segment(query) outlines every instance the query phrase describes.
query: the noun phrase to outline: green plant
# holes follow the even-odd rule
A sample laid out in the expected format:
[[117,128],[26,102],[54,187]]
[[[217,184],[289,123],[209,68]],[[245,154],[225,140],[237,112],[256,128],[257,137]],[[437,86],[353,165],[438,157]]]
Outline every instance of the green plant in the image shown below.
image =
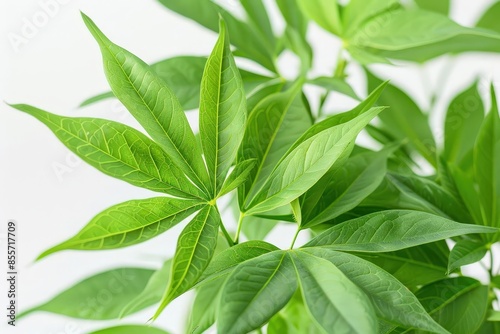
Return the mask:
[[[493,258],[492,245],[498,241],[500,222],[500,122],[493,86],[491,90],[491,111],[484,117],[483,103],[475,84],[452,100],[446,116],[443,149],[439,149],[429,125],[428,115],[399,88],[379,79],[365,67],[370,95],[350,111],[328,116],[325,104],[330,90],[359,99],[346,80],[346,67],[352,60],[362,65],[394,59],[422,62],[443,54],[470,51],[500,52],[500,35],[492,17],[499,7],[494,5],[477,24],[482,28],[463,28],[447,18],[448,1],[416,1],[420,9],[402,6],[398,1],[352,0],[345,6],[326,0],[275,0],[287,24],[282,37],[276,38],[265,7],[261,0],[240,0],[248,20],[240,20],[209,0],[159,1],[166,7],[220,33],[210,57],[177,57],[149,66],[129,52],[111,42],[85,14],[82,18],[100,47],[111,91],[85,101],[84,106],[109,97],[118,97],[150,137],[126,125],[102,119],[61,117],[27,105],[11,105],[43,122],[73,152],[104,173],[140,187],[159,192],[164,196],[121,203],[98,214],[74,237],[42,253],[39,259],[64,249],[97,250],[120,248],[144,242],[192,217],[179,236],[175,256],[160,269],[118,268],[90,277],[27,313],[42,310],[84,319],[103,320],[123,317],[158,303],[155,319],[172,300],[192,289],[197,289],[188,325],[188,332],[203,332],[215,323],[219,333],[245,333],[266,328],[268,333],[400,333],[405,332],[462,333],[498,333],[498,313],[493,310],[494,290],[500,280],[492,265],[488,269],[490,285],[460,274],[460,267],[481,260],[487,253]],[[314,55],[306,37],[309,19],[343,40],[344,45],[333,77],[308,78]],[[92,312],[73,301],[94,293],[118,273],[134,276],[133,284],[124,285],[117,300]],[[281,249],[262,240],[278,220],[296,224],[297,231],[288,249]],[[293,52],[302,60],[298,77],[290,83],[280,76],[276,60],[285,48]],[[237,209],[237,229],[232,235],[222,220],[217,201],[227,194]],[[268,77],[239,69],[232,55],[255,61],[270,72]],[[363,128],[385,147],[375,152],[354,144]],[[313,84],[326,90],[314,112],[302,87]],[[183,111],[199,107],[199,138],[194,134]],[[97,333],[161,332],[155,328],[109,328]],[[425,177],[417,173],[420,159],[425,159],[436,173]],[[296,236],[306,230],[313,236],[307,244],[294,249]],[[456,242],[450,252],[445,239]],[[240,243],[241,232],[251,240]]]

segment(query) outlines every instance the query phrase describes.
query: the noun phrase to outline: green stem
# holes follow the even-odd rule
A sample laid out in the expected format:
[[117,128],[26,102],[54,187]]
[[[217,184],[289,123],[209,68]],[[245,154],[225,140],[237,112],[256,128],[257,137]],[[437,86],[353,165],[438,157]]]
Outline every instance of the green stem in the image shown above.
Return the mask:
[[240,212],[237,229],[235,237],[233,244],[235,245],[239,243],[239,238],[241,231],[243,220],[243,219],[245,215],[243,212]]
[[223,233],[230,247],[234,245],[234,243],[231,237],[225,227],[223,223],[221,223],[220,226]]
[[490,260],[490,264],[489,273],[488,271],[490,278],[490,283],[493,278],[494,276],[493,269],[494,271],[494,262],[493,253],[490,247],[489,254]]
[[295,243],[298,236],[301,230],[299,225],[298,227],[297,225],[297,229],[294,236],[291,244],[290,249],[293,249]]

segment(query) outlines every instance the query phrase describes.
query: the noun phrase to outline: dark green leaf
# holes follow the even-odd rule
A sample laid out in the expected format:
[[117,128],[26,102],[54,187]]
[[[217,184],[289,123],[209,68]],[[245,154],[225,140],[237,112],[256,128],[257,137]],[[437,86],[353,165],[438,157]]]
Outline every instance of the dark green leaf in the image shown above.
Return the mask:
[[61,142],[86,162],[106,174],[140,187],[181,197],[205,197],[202,192],[191,183],[177,166],[173,164],[171,158],[153,141],[135,129],[119,123],[101,119],[89,118],[72,118],[55,115],[27,105],[11,105],[16,109],[28,113],[42,122],[51,129]]
[[[75,318],[93,320],[106,320],[119,318],[122,308],[132,299],[139,295],[146,285],[148,281],[153,274],[154,270],[139,268],[117,268],[94,275],[85,279],[60,293],[49,301],[41,305],[23,312],[22,316],[33,312],[42,311],[59,314]],[[145,307],[152,304],[142,306]]]
[[227,334],[246,333],[261,327],[267,322],[282,308],[287,304],[297,289],[297,281],[294,266],[288,254],[283,251],[275,251],[245,262],[239,265],[228,278],[223,288],[219,309],[217,324],[218,332]]
[[318,246],[326,246],[334,250],[369,252],[390,252],[465,234],[480,233],[495,233],[498,229],[468,224],[460,224],[444,218],[423,212],[402,210],[390,210],[371,214],[334,226],[316,237],[306,244],[307,247]]
[[38,259],[59,251],[72,249],[77,250],[100,250],[126,247],[143,242],[155,237],[176,225],[201,208],[202,204],[195,200],[183,200],[166,197],[158,197],[148,199],[128,201],[109,208],[98,214],[79,232],[73,237],[54,247],[42,253]]

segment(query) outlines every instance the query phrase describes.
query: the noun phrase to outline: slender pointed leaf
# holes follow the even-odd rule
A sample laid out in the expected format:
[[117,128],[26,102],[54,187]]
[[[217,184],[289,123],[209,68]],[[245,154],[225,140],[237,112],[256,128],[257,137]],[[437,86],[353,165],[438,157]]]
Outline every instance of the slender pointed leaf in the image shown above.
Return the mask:
[[169,334],[167,331],[154,327],[143,325],[125,325],[121,326],[112,327],[92,332],[88,334],[135,334],[139,333],[144,334]]
[[275,38],[269,17],[265,6],[262,0],[240,0],[241,4],[245,10],[250,20],[254,26],[262,35],[262,37],[268,41],[270,45],[274,45],[276,42]]
[[380,14],[399,7],[400,5],[399,0],[389,0],[385,1],[375,0],[351,0],[345,7],[342,13],[342,20],[345,30],[345,36],[351,36],[366,22],[370,19],[376,17]]
[[444,15],[448,15],[450,8],[450,0],[415,0],[418,6],[423,9],[426,10],[433,11]]
[[52,130],[61,142],[86,162],[106,174],[140,187],[181,197],[204,197],[203,193],[188,180],[181,171],[157,144],[143,134],[132,128],[116,122],[93,118],[74,118],[59,116],[28,105],[11,105],[17,109],[27,113],[36,118]]
[[314,21],[320,26],[326,30],[336,35],[342,35],[343,30],[342,23],[340,17],[340,11],[339,6],[336,0],[297,0],[304,14]]
[[245,182],[255,166],[257,162],[253,159],[250,159],[237,163],[234,169],[230,174],[226,180],[225,180],[221,190],[218,196],[222,196],[226,194],[235,189]]
[[114,95],[118,98],[149,134],[167,153],[175,163],[179,166],[200,189],[204,189],[208,178],[199,147],[180,104],[178,100],[162,79],[152,71],[150,67],[136,56],[124,49],[112,43],[85,14],[82,14],[83,20],[98,43],[102,53],[105,73]]
[[359,100],[359,98],[352,87],[343,79],[334,77],[327,77],[323,76],[319,77],[309,80],[307,83],[327,89],[329,91],[334,91],[350,97],[356,100]]
[[462,266],[474,263],[481,260],[486,254],[489,248],[482,242],[471,240],[461,240],[456,243],[452,250],[450,254],[448,266],[448,272],[452,272],[461,267]]
[[205,158],[213,191],[213,199],[217,195],[221,188],[229,169],[235,160],[238,148],[243,137],[246,119],[246,101],[240,75],[237,68],[230,50],[229,38],[224,21],[221,21],[219,38],[210,57],[207,62],[204,73],[201,86],[200,117],[200,131]]
[[217,310],[219,303],[222,290],[221,288],[225,281],[226,277],[220,277],[201,286],[197,289],[189,317],[187,332],[193,334],[199,334],[203,333],[215,323],[217,315]]
[[477,27],[482,28],[489,29],[500,33],[500,23],[498,20],[498,18],[500,14],[500,3],[498,2],[494,2],[483,14],[479,20],[476,25]]
[[444,218],[423,212],[402,210],[390,210],[371,214],[334,226],[316,237],[306,244],[307,247],[318,246],[327,246],[334,250],[368,252],[389,252],[465,234],[480,233],[495,233],[498,229],[468,224],[460,224]]

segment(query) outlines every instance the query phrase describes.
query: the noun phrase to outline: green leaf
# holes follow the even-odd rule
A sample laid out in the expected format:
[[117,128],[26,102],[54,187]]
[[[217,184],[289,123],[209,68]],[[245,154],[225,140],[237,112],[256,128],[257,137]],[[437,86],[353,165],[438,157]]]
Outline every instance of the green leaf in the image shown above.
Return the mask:
[[296,221],[300,226],[302,222],[302,213],[300,203],[298,198],[290,202],[292,210],[295,223]]
[[416,292],[416,295],[432,317],[445,328],[453,334],[467,334],[474,333],[480,326],[486,315],[488,304],[488,287],[483,285],[477,280],[467,277],[455,277],[442,280],[426,286]]
[[217,244],[218,232],[221,219],[217,209],[213,206],[205,206],[184,229],[179,236],[175,255],[173,259],[172,269],[168,286],[160,305],[153,318],[156,319],[167,305],[173,300],[194,286],[210,262],[214,253]]
[[257,165],[253,168],[246,181],[238,190],[238,199],[241,207],[250,201],[267,179],[278,162],[291,145],[310,127],[311,121],[296,87],[285,92],[271,95],[263,99],[250,114],[241,146],[238,153],[238,162],[250,159],[256,159]]
[[324,130],[302,142],[280,161],[258,193],[248,207],[248,214],[264,212],[289,203],[294,199],[300,196],[316,183],[332,166],[356,138],[358,133],[382,110],[374,108],[358,116],[350,121]]
[[162,267],[155,271],[148,281],[142,292],[130,300],[121,311],[120,318],[121,318],[128,314],[132,314],[149,306],[160,302],[164,291],[165,283],[169,281],[172,264],[172,258],[163,263]]
[[256,164],[256,159],[250,159],[237,163],[234,169],[226,179],[218,196],[222,196],[226,194],[240,186],[240,185],[246,181],[252,170]]
[[302,10],[306,16],[313,20],[320,26],[326,30],[336,35],[342,35],[342,24],[340,18],[340,13],[339,6],[336,0],[297,0]]
[[476,241],[472,240],[459,240],[455,245],[452,250],[450,254],[448,268],[448,272],[451,273],[462,266],[474,263],[481,260],[486,254],[488,250],[488,246],[481,242]]
[[199,280],[200,283],[207,281],[211,281],[227,275],[231,273],[237,265],[244,262],[279,249],[277,247],[264,241],[255,240],[242,243],[229,248],[217,255],[212,261],[203,273]]
[[290,26],[286,26],[283,39],[285,46],[298,56],[301,62],[300,74],[305,76],[312,66],[313,56],[313,51],[311,47],[304,36],[303,36],[294,28]]
[[477,27],[482,28],[489,29],[500,33],[500,23],[498,20],[498,18],[500,14],[500,3],[496,2],[494,2],[483,14],[479,20],[476,25]]
[[389,0],[385,1],[377,0],[350,0],[342,12],[342,20],[345,30],[345,36],[351,36],[366,22],[384,12],[399,7],[399,0]]
[[287,252],[281,251],[275,251],[241,263],[228,278],[223,288],[219,308],[219,313],[217,323],[217,332],[226,334],[247,333],[262,326],[267,322],[282,308],[287,304],[297,289],[297,280],[293,264]]
[[326,246],[334,250],[368,252],[389,252],[466,234],[479,233],[495,233],[498,229],[481,226],[457,223],[444,218],[423,212],[402,210],[390,210],[371,214],[334,226],[316,237],[306,244],[307,247],[320,246]]
[[352,87],[342,78],[330,77],[321,76],[310,80],[309,79],[307,83],[327,89],[329,91],[334,91],[350,97],[356,100],[359,100],[359,98]]
[[462,27],[444,15],[424,10],[392,10],[383,13],[372,18],[358,28],[348,41],[348,50],[359,50],[375,57],[369,61],[374,62],[386,58],[423,62],[444,54],[471,51],[477,51],[496,52],[500,51],[500,34],[484,29]]
[[300,291],[297,291],[287,305],[269,321],[267,329],[267,334],[310,334],[325,333],[312,318],[306,308]]
[[194,334],[203,333],[214,324],[217,316],[217,309],[219,302],[222,289],[221,288],[225,281],[226,277],[221,277],[198,287],[189,317],[188,324],[187,333]]
[[112,327],[92,332],[88,334],[135,334],[139,333],[144,334],[169,334],[167,331],[154,327],[143,325],[125,325],[121,326]]
[[447,16],[450,10],[450,0],[415,0],[418,6],[422,9],[439,13]]
[[266,68],[274,72],[276,70],[273,57],[275,46],[269,44],[268,38],[264,38],[257,28],[237,19],[226,10],[210,0],[185,0],[181,1],[175,0],[159,0],[160,3],[169,9],[192,20],[201,25],[215,32],[219,30],[219,14],[227,24],[229,30],[233,36],[231,42],[239,51],[242,55],[257,62]]
[[240,0],[241,5],[242,5],[246,12],[250,21],[253,25],[261,34],[264,39],[267,39],[270,45],[274,45],[276,43],[275,38],[269,17],[265,6],[262,0]]
[[377,323],[374,308],[368,297],[335,266],[329,261],[305,252],[298,251],[291,254],[299,278],[301,291],[306,305],[310,313],[326,333],[357,333],[362,334],[377,333]]
[[279,79],[274,79],[276,80],[271,80],[266,83],[262,85],[257,87],[254,91],[247,96],[247,110],[249,115],[256,107],[260,102],[266,98],[271,95],[282,91],[286,84],[286,81]]
[[444,125],[445,129],[444,156],[449,162],[457,164],[462,161],[473,148],[474,144],[476,138],[484,118],[484,106],[477,87],[478,83],[476,82],[452,100],[448,108]]
[[496,226],[500,227],[500,120],[494,88],[492,85],[491,92],[492,103],[490,111],[481,127],[474,149],[474,175],[479,187],[479,198],[481,206],[481,211],[484,225]]
[[107,99],[115,97],[115,96],[112,91],[108,92],[107,92],[96,95],[89,98],[83,101],[79,106],[80,107],[84,107],[101,101]]
[[[436,146],[433,135],[428,122],[428,117],[424,114],[413,100],[401,90],[394,86],[389,84],[385,89],[378,102],[381,105],[389,106],[390,108],[379,116],[385,127],[393,136],[399,140],[409,139],[412,146],[415,149],[427,160],[436,167]],[[367,71],[368,83],[368,89],[372,90],[383,82]]]
[[149,66],[133,54],[111,42],[86,15],[82,13],[83,20],[98,43],[102,53],[105,73],[114,95],[118,98],[149,134],[165,151],[172,159],[200,189],[207,191],[206,186],[208,178],[199,147],[186,117],[178,100],[160,77],[152,71]]
[[[22,313],[18,318],[33,312],[43,311],[68,316],[74,318],[93,320],[107,320],[119,318],[122,308],[132,299],[141,293],[150,278],[153,274],[154,270],[139,268],[115,268],[89,277],[68,288],[47,302]],[[103,300],[106,302],[98,302]],[[143,307],[152,305],[150,304]]]
[[52,130],[58,139],[83,160],[107,175],[120,179],[136,186],[181,197],[205,197],[202,192],[191,183],[177,166],[173,164],[171,158],[154,142],[143,134],[132,128],[116,122],[101,119],[89,118],[72,118],[55,115],[28,105],[12,105],[12,107],[27,113],[36,118]]
[[294,29],[305,39],[307,33],[308,25],[308,20],[303,14],[300,8],[297,0],[276,0],[276,3],[288,26],[292,27]]
[[203,150],[215,199],[220,190],[228,172],[236,157],[237,151],[244,134],[246,118],[246,101],[240,75],[237,68],[230,50],[229,39],[224,21],[221,21],[219,38],[210,57],[207,62],[201,84],[200,119],[199,124]]
[[158,197],[148,199],[128,201],[111,207],[98,214],[79,232],[74,236],[66,241],[44,252],[39,256],[37,260],[59,251],[72,249],[77,250],[100,250],[126,247],[143,242],[155,237],[176,225],[201,208],[202,204],[198,201],[178,199],[166,197]]
[[461,170],[455,166],[451,165],[450,164],[449,169],[454,181],[461,198],[465,204],[473,219],[474,223],[481,225],[483,221],[481,213],[480,203],[478,199],[479,198],[474,181],[474,180]]
[[333,219],[357,206],[360,202],[376,189],[382,181],[386,173],[386,162],[389,155],[394,151],[394,147],[390,147],[378,152],[371,152],[359,154],[349,159],[340,168],[329,171],[318,183],[305,193],[301,199],[301,205],[304,216],[302,227],[310,227],[327,221]]
[[329,261],[334,265],[352,282],[358,286],[370,299],[375,309],[377,316],[389,322],[406,327],[412,327],[437,333],[447,333],[444,329],[439,326],[427,313],[416,297],[401,283],[391,275],[377,266],[370,263],[353,255],[338,252],[323,248],[307,248],[302,251]]

